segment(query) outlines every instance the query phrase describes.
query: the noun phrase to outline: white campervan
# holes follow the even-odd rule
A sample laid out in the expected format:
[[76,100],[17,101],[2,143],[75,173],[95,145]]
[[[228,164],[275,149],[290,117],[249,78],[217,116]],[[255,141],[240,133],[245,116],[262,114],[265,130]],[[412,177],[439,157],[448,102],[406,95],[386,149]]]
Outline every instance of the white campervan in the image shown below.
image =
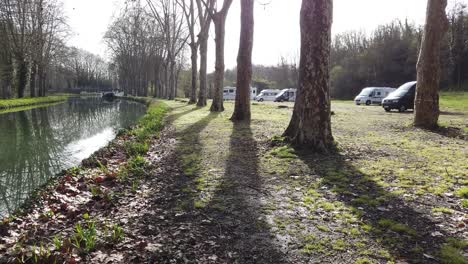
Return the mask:
[[262,90],[259,95],[253,99],[259,102],[268,101],[273,101],[275,100],[277,95],[280,93],[280,90]]
[[396,90],[395,88],[381,87],[367,87],[369,88],[364,88],[361,92],[354,100],[357,106],[358,105],[364,104],[366,105],[377,104],[381,104],[383,99]]
[[284,89],[276,96],[275,101],[276,102],[295,102],[297,94],[297,89],[291,88],[286,88],[288,89]]
[[223,99],[226,100],[235,100],[236,92],[236,87],[225,87],[223,91]]
[[[225,87],[223,91],[223,99],[226,100],[235,100],[236,94],[236,87]],[[257,93],[257,88],[255,87],[251,87],[251,100],[252,100],[256,97]]]

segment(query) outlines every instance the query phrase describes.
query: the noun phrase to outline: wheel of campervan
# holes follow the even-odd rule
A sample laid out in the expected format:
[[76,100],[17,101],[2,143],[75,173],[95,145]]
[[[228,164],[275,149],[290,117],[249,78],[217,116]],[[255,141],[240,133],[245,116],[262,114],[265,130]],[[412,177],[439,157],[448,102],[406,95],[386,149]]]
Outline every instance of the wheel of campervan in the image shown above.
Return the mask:
[[265,100],[262,98],[261,98],[257,101],[262,102]]
[[403,104],[401,107],[400,105],[399,112],[405,112],[406,110],[406,108]]
[[366,100],[366,105],[369,105],[367,106],[371,105],[371,101],[369,99],[367,102]]
[[392,110],[388,108],[385,108],[386,113],[387,112],[390,112]]

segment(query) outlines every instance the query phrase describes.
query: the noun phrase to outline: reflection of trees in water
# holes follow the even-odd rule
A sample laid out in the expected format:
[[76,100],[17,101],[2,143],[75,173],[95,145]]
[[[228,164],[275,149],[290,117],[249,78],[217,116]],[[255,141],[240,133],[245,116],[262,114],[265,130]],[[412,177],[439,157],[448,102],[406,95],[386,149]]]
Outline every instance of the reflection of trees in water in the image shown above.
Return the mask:
[[1,133],[0,142],[0,215],[4,212],[12,211],[20,205],[29,194],[39,186],[45,183],[58,172],[64,168],[67,158],[65,146],[77,140],[87,138],[99,133],[108,128],[116,129],[133,124],[145,112],[145,107],[140,104],[125,101],[105,102],[98,98],[87,98],[85,99],[72,99],[67,103],[47,108],[40,108],[19,112],[0,115],[0,129]]

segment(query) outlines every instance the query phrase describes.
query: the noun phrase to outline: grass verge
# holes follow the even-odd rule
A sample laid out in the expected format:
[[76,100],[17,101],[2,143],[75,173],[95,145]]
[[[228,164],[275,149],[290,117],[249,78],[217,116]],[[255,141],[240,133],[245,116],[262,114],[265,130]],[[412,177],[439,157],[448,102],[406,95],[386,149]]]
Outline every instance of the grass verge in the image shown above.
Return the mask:
[[70,97],[68,96],[62,95],[64,96],[54,96],[42,97],[32,98],[10,99],[1,99],[0,102],[0,110],[4,109],[8,109],[12,108],[29,106],[36,105],[44,104],[48,104],[57,102],[61,102],[66,100]]

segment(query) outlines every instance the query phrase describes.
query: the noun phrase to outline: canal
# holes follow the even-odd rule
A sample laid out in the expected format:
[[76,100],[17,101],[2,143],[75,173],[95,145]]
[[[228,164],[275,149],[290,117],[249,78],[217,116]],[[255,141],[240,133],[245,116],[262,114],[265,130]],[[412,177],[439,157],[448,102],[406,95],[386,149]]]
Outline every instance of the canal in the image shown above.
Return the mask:
[[113,140],[120,129],[134,125],[140,117],[146,113],[146,107],[142,104],[124,100],[107,101],[97,97],[88,97],[84,98],[70,98],[67,102],[47,107],[40,107],[25,111],[0,114],[0,219],[16,209],[38,188],[46,183],[63,170],[79,165],[81,161]]

